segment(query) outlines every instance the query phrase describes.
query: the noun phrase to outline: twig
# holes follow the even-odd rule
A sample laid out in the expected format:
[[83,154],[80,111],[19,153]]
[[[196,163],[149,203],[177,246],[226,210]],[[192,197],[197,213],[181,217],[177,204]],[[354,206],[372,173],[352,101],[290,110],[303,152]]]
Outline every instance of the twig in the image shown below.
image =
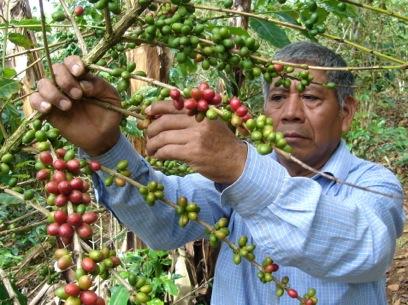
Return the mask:
[[88,52],[86,46],[86,44],[79,29],[77,24],[71,12],[70,12],[66,3],[64,0],[59,0],[65,12],[65,14],[68,18],[70,21],[74,31],[76,38],[77,36],[78,43],[83,55],[86,55]]
[[5,22],[5,26],[3,38],[3,48],[2,61],[2,65],[3,69],[5,67],[5,63],[7,46],[8,35],[9,21],[9,4],[10,0],[5,0],[5,8],[6,12],[5,14],[5,18],[3,18]]
[[38,211],[36,210],[32,210],[34,211],[31,211],[25,214],[20,216],[20,217],[15,218],[9,221],[5,222],[6,225],[12,224],[21,221],[19,220],[30,219],[29,217],[33,215],[34,214],[38,213]]
[[[25,201],[26,203],[43,214],[44,216],[48,216],[49,212],[44,208],[35,204],[30,201]],[[4,192],[8,194],[16,197],[23,201],[24,201],[23,195],[19,193],[9,189],[5,188],[1,188]]]
[[183,296],[179,299],[172,303],[172,305],[174,305],[180,302],[186,298],[187,297],[192,295],[197,291],[206,286],[208,286],[209,283],[213,281],[213,277],[212,277],[206,281],[199,286],[189,292]]
[[27,230],[41,225],[47,223],[47,221],[46,219],[35,223],[24,226],[2,231],[0,231],[0,237],[6,235],[11,234],[9,233],[14,233],[23,232]]
[[314,173],[322,176],[339,184],[343,184],[355,188],[386,197],[396,199],[403,199],[403,197],[381,192],[379,191],[374,190],[354,184],[348,182],[320,171],[317,170],[298,159],[293,156],[293,155],[282,150],[276,147],[274,147],[275,150],[286,159],[294,162],[298,164],[302,167]]
[[[173,86],[167,84],[156,80],[152,78],[140,76],[133,73],[131,74],[131,78],[143,81],[159,87],[171,89],[175,89],[179,90],[177,87]],[[109,73],[113,71],[113,69],[111,69],[101,66],[93,64],[91,64],[90,63],[89,68],[95,69],[101,71],[107,72]]]
[[115,111],[127,116],[131,116],[141,120],[144,120],[145,118],[144,116],[140,114],[135,112],[131,112],[125,109],[118,107],[106,102],[92,98],[93,99],[87,98],[81,98],[84,100],[88,102],[92,103],[108,110],[110,110]]
[[107,5],[104,9],[104,14],[105,24],[106,30],[108,37],[111,37],[113,33],[111,20],[109,8]]
[[20,305],[17,295],[14,290],[4,270],[0,268],[0,277],[9,296],[9,298],[13,300],[13,305]]
[[360,3],[350,0],[338,0],[338,1],[346,3],[363,8],[374,11],[378,13],[383,14],[394,17],[403,21],[408,22],[408,17],[397,14],[384,9],[374,7],[366,4]]
[[45,283],[45,284],[36,296],[32,299],[28,305],[36,305],[46,293],[53,285],[51,285],[47,283]]
[[[24,51],[19,52],[12,54],[6,56],[7,59],[13,57],[15,57],[27,54],[28,53],[36,51],[45,49],[45,47],[38,47],[36,48],[28,49]],[[68,39],[61,42],[50,44],[49,47],[58,47],[64,45],[65,45],[74,41],[73,39]],[[94,33],[86,33],[88,34],[83,34],[83,37],[89,37],[94,35]]]
[[55,76],[53,72],[52,65],[48,43],[48,41],[46,31],[45,18],[43,6],[43,1],[41,0],[39,0],[40,11],[41,15],[41,20],[43,41],[47,59],[51,75],[52,80],[55,85],[56,83],[56,81]]

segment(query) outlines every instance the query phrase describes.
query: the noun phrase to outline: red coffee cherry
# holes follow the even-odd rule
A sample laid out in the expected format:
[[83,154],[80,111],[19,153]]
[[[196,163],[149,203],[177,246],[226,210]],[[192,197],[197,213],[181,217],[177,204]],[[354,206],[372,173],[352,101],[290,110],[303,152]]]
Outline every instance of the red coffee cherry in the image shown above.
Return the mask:
[[67,221],[68,216],[67,213],[61,210],[58,210],[54,212],[54,218],[55,222],[56,222],[61,225],[62,224],[66,223]]
[[39,159],[43,164],[50,165],[52,164],[53,160],[51,153],[47,151],[42,151],[44,152],[40,152],[39,157]]
[[96,268],[96,264],[91,258],[87,257],[83,259],[81,263],[81,267],[85,270],[84,271],[89,273],[94,272]]
[[74,283],[68,283],[64,288],[65,293],[69,295],[70,296],[78,296],[80,292],[80,288]]
[[67,216],[67,223],[73,226],[80,226],[82,223],[82,215],[78,213],[72,213]]
[[64,170],[66,168],[66,164],[65,161],[61,160],[62,159],[58,159],[53,162],[53,167],[57,170]]
[[96,222],[96,221],[98,217],[97,213],[93,212],[87,212],[83,214],[82,217],[83,222],[88,223],[86,224],[91,224],[95,222]]
[[84,8],[81,6],[76,6],[74,9],[74,14],[77,16],[82,16],[84,12]]
[[83,223],[78,227],[77,232],[79,237],[86,240],[87,239],[91,238],[93,233],[92,227],[88,224],[87,223]]
[[98,297],[95,292],[91,291],[87,290],[89,291],[84,291],[80,293],[80,299],[82,304],[85,305],[96,305],[98,298]]
[[180,91],[177,89],[171,89],[170,92],[170,97],[174,100],[179,100],[181,96]]
[[59,228],[59,236],[62,237],[71,238],[73,236],[74,232],[72,226],[66,223],[63,223]]
[[233,111],[236,111],[242,104],[240,100],[236,97],[233,97],[229,102],[230,106]]
[[92,171],[97,171],[101,169],[101,164],[97,161],[91,160],[89,164],[90,167]]
[[53,236],[58,236],[59,234],[59,224],[57,223],[52,223],[47,226],[47,234]]
[[47,169],[43,169],[39,170],[36,174],[36,179],[41,181],[46,180],[48,179],[50,175],[50,171]]
[[298,296],[298,295],[297,291],[291,288],[287,290],[287,294],[292,298],[297,298]]

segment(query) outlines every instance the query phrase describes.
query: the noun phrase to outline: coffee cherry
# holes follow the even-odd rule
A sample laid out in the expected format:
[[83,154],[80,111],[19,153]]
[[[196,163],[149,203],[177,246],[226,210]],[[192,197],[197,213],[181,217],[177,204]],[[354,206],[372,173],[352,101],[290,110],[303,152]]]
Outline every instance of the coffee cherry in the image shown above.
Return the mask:
[[91,202],[91,198],[89,194],[87,193],[82,193],[82,203],[85,204],[89,204]]
[[89,163],[90,169],[93,171],[97,171],[101,169],[101,165],[98,161],[94,161],[92,159]]
[[177,100],[178,101],[180,99],[181,95],[179,90],[177,89],[171,89],[170,92],[170,96],[173,100]]
[[65,161],[61,160],[62,159],[58,159],[53,162],[53,167],[57,170],[61,170],[61,171],[65,169],[66,168],[66,164]]
[[239,117],[244,117],[248,112],[248,110],[246,106],[244,105],[242,105],[238,107],[235,112]]
[[65,270],[71,266],[72,266],[73,262],[72,257],[69,255],[65,255],[58,259],[57,264],[58,268],[62,270]]
[[64,288],[65,287],[60,287],[56,289],[54,293],[57,297],[64,300],[68,298],[69,296],[65,293]]
[[83,195],[81,191],[77,190],[72,190],[70,194],[69,195],[69,201],[70,201],[74,204],[78,204],[82,202]]
[[61,210],[58,210],[54,212],[54,218],[55,222],[61,225],[61,224],[66,223],[68,215],[67,214],[67,213]]
[[36,174],[36,179],[41,181],[46,180],[48,179],[50,175],[50,171],[47,169],[43,169],[39,170]]
[[96,264],[91,258],[87,257],[83,259],[81,263],[81,267],[82,267],[84,271],[89,273],[94,272],[96,268]]
[[67,176],[66,175],[63,171],[57,170],[55,170],[52,177],[52,181],[54,181],[58,183],[62,181],[67,180]]
[[89,290],[92,285],[92,280],[90,276],[88,275],[83,275],[79,277],[78,281],[78,285],[81,290]]
[[42,151],[38,156],[38,157],[42,163],[49,165],[53,164],[52,163],[52,156],[50,152],[48,151]]
[[63,223],[59,228],[59,236],[62,237],[71,238],[73,236],[74,232],[72,226],[66,223]]
[[208,102],[206,100],[202,99],[201,99],[197,102],[197,106],[196,108],[199,112],[203,112],[207,111],[209,106],[208,107]]
[[81,302],[79,298],[77,297],[70,296],[66,299],[65,304],[66,305],[81,305]]
[[70,186],[71,184],[72,189],[77,190],[81,190],[82,192],[83,186],[83,180],[80,178],[77,177],[75,178],[70,181]]
[[76,226],[76,227],[82,224],[82,215],[78,213],[72,213],[67,216],[67,223],[71,225],[72,226]]
[[59,224],[57,223],[52,223],[47,226],[47,234],[53,236],[58,236],[59,234]]
[[194,98],[190,98],[186,100],[185,99],[184,106],[185,108],[189,110],[196,110],[197,106],[197,102]]
[[69,182],[65,180],[58,183],[57,187],[58,191],[60,194],[69,195],[72,190],[72,188]]
[[85,305],[96,305],[96,304],[98,297],[95,292],[87,290],[80,293],[80,299],[82,304]]
[[54,202],[56,206],[61,207],[65,206],[67,204],[68,200],[67,196],[63,195],[64,194],[60,194],[55,197],[55,201]]
[[67,249],[65,248],[58,248],[60,249],[56,249],[54,253],[54,258],[58,260],[60,258],[65,255],[69,255],[69,253]]
[[64,290],[67,295],[72,296],[78,296],[80,292],[80,288],[74,283],[69,283],[65,286]]
[[291,288],[287,290],[287,294],[292,298],[297,298],[298,296],[298,295],[297,291]]
[[80,170],[80,161],[77,159],[73,159],[66,162],[66,166],[69,171],[74,174],[79,174]]
[[241,101],[236,97],[233,97],[229,102],[229,104],[232,110],[235,111],[242,105]]
[[83,223],[78,227],[77,232],[79,237],[86,240],[86,239],[90,239],[92,237],[93,231],[90,225],[86,223]]
[[105,303],[104,299],[98,296],[96,303],[96,305],[105,305]]
[[209,87],[208,83],[204,82],[203,82],[199,84],[198,88],[200,91],[204,91],[204,90],[209,88]]

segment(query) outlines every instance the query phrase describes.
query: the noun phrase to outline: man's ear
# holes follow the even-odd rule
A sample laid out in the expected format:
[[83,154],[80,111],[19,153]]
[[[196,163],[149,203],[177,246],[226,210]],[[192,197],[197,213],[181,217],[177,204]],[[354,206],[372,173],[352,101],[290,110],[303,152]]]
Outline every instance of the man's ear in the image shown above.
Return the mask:
[[341,114],[342,118],[342,132],[347,132],[351,126],[354,115],[357,109],[357,101],[354,97],[350,96],[349,96],[345,98],[344,103]]

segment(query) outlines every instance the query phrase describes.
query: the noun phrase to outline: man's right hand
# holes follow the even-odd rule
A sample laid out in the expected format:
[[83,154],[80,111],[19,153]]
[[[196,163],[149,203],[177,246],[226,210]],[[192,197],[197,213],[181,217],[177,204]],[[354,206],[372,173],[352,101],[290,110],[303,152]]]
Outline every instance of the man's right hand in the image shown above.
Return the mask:
[[102,79],[91,74],[87,73],[83,63],[78,56],[70,56],[65,59],[63,64],[54,64],[53,69],[57,83],[57,87],[49,79],[41,79],[38,83],[38,91],[30,96],[30,103],[32,107],[42,113],[46,114],[46,118],[54,127],[58,128],[63,136],[75,145],[80,147],[92,156],[98,155],[103,153],[110,149],[118,140],[120,133],[119,125],[122,117],[119,113],[102,108],[90,102],[86,102],[83,98],[91,99],[93,98],[110,103],[116,106],[120,106],[120,98],[116,90],[108,83]]

